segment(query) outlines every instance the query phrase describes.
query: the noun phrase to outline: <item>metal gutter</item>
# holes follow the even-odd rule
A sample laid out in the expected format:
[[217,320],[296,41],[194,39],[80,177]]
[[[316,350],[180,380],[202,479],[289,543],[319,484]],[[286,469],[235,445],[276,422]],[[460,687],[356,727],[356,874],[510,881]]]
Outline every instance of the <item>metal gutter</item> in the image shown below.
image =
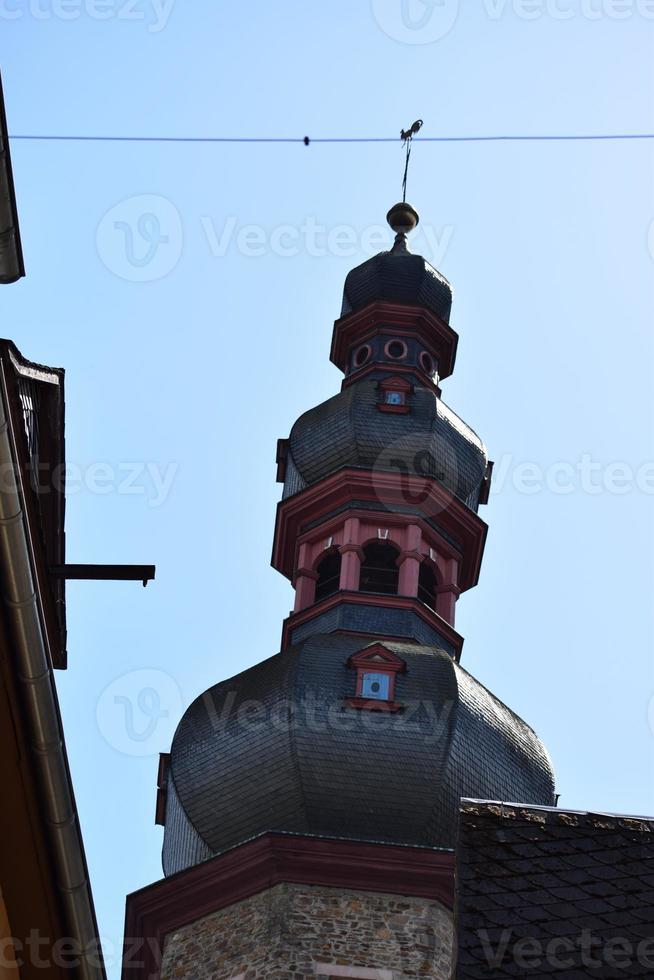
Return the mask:
[[62,726],[52,671],[47,632],[42,618],[36,571],[33,565],[34,544],[25,507],[25,490],[18,452],[13,434],[5,364],[0,362],[1,379],[0,418],[0,498],[0,564],[3,574],[0,584],[0,598],[7,610],[19,664],[18,677],[30,726],[32,759],[39,784],[43,790],[43,816],[53,854],[64,917],[72,939],[92,955],[80,957],[80,966],[73,972],[85,980],[105,980],[106,976],[102,963],[92,897],[66,754]]

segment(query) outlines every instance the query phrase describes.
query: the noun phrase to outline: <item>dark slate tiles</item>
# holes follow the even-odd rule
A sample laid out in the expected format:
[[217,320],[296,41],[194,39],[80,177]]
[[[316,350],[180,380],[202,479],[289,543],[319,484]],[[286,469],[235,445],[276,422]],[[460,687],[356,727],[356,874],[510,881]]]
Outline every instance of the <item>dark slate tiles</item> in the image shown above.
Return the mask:
[[468,426],[428,388],[417,386],[409,399],[411,410],[408,414],[379,413],[377,406],[379,398],[376,380],[364,378],[301,416],[290,433],[285,498],[346,466],[420,476],[431,476],[472,509],[477,509],[480,488],[485,476],[488,459],[484,444],[472,429]]
[[[196,863],[204,843],[212,855],[269,830],[452,848],[460,796],[507,795],[519,801],[551,802],[553,777],[547,753],[531,729],[457,665],[441,646],[383,642],[407,663],[407,671],[398,677],[396,695],[406,708],[399,714],[371,713],[346,707],[345,700],[355,693],[355,674],[347,665],[350,655],[373,642],[373,637],[319,634],[215,687],[193,703],[179,725],[171,751],[171,772],[178,804],[166,818],[165,849],[167,867],[177,869]],[[527,839],[516,846],[533,847]]]
[[361,309],[372,302],[382,300],[423,306],[431,310],[445,322],[449,323],[452,301],[452,289],[448,281],[421,256],[405,252],[381,252],[354,269],[346,276],[342,308],[342,315]]
[[457,855],[457,894],[456,919],[458,942],[456,980],[478,980],[519,976],[573,980],[581,976],[610,980],[620,977],[654,977],[654,821],[650,820],[483,802],[464,801],[461,808]]

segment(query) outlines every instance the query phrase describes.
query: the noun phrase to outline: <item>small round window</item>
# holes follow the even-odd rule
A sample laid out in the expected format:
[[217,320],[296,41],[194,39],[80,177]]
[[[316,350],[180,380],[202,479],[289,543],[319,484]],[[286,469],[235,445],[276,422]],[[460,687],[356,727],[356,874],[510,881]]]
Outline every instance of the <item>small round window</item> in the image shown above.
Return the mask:
[[388,357],[397,360],[402,359],[406,357],[408,351],[407,346],[403,341],[397,340],[391,340],[386,345],[385,352]]
[[424,372],[429,375],[433,375],[435,371],[435,367],[433,359],[428,353],[423,351],[420,355],[420,364]]
[[372,353],[370,346],[366,344],[359,347],[355,353],[354,360],[354,364],[356,368],[363,366],[369,359]]

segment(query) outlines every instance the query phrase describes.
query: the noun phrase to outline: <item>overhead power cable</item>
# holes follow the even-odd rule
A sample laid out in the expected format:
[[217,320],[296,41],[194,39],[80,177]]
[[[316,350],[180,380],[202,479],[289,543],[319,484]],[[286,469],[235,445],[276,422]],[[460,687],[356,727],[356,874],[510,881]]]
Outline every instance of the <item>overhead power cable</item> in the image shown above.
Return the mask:
[[[177,143],[286,143],[290,144],[297,143],[307,146],[313,143],[398,143],[397,137],[223,137],[201,136],[140,136],[94,135],[34,134],[17,134],[9,137],[15,141],[59,141],[104,142]],[[494,142],[602,141],[654,140],[654,133],[610,133],[606,134],[487,135],[414,137],[415,141],[439,143]]]

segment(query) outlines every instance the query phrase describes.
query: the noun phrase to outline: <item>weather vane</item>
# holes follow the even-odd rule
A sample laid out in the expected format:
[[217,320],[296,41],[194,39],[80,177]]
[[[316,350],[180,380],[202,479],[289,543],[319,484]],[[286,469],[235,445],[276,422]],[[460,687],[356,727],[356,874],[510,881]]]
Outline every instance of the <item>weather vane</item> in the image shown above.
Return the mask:
[[418,119],[406,130],[401,130],[401,139],[404,147],[406,145],[406,160],[403,181],[403,195],[402,202],[406,203],[406,193],[408,170],[413,138],[419,131],[423,124],[422,120]]

